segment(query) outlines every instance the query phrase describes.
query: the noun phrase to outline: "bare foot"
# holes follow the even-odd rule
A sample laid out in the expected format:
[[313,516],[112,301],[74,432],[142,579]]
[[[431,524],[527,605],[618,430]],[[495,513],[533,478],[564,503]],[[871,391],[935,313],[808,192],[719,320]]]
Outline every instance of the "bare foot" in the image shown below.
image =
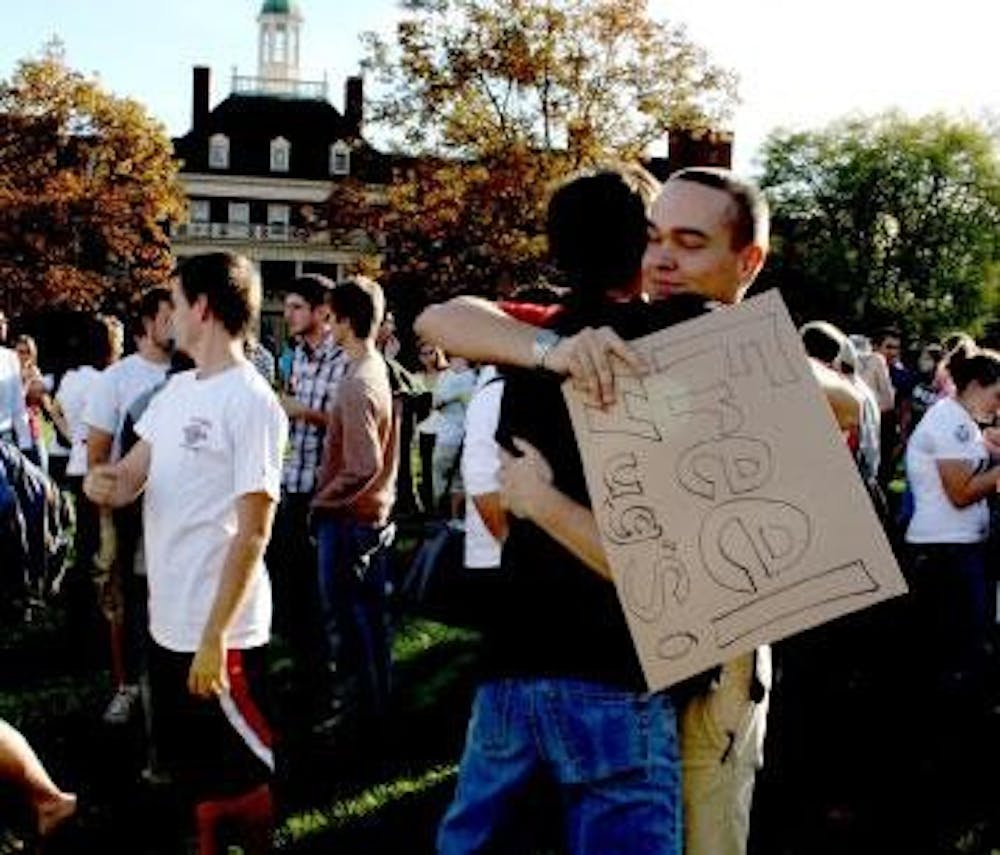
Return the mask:
[[40,836],[44,837],[50,834],[62,823],[68,819],[77,811],[77,796],[72,793],[61,793],[36,804],[37,820],[37,829]]

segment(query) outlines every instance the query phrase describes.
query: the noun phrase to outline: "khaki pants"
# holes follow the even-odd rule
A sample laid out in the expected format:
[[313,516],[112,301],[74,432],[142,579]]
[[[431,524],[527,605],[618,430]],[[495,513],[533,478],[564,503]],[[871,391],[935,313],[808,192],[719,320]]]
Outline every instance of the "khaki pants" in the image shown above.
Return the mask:
[[[685,842],[685,855],[745,855],[756,770],[761,765],[768,701],[754,703],[749,696],[753,675],[753,654],[748,654],[724,665],[718,687],[707,694],[693,698],[684,708],[681,719],[681,749]],[[769,650],[763,647],[758,656],[769,656]],[[769,658],[764,665],[769,671]]]

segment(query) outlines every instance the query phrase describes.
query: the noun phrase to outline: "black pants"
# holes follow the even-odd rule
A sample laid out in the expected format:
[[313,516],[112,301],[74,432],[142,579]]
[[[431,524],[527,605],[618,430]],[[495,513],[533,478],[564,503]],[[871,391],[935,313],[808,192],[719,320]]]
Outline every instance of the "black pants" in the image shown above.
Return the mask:
[[300,687],[318,692],[326,683],[325,645],[319,599],[317,554],[308,523],[311,494],[283,493],[277,511],[265,562],[271,577],[274,605],[274,628],[277,635],[287,643],[294,661]]
[[230,689],[219,698],[202,699],[192,695],[186,686],[194,653],[170,651],[152,642],[150,648],[150,681],[156,718],[155,735],[159,756],[175,779],[183,799],[194,803],[208,799],[228,798],[246,793],[270,781],[274,771],[273,741],[266,684],[267,647],[227,651],[227,671]]
[[438,509],[434,500],[433,477],[433,454],[436,438],[436,434],[418,433],[418,442],[421,470],[420,493],[420,503],[425,514],[433,515]]

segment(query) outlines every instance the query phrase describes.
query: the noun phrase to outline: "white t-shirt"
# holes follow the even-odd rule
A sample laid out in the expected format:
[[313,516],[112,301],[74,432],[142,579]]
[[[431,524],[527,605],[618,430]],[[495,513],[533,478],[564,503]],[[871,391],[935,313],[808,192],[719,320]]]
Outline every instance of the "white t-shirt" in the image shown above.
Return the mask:
[[[283,454],[288,432],[288,421],[273,391],[248,362],[200,380],[194,370],[178,374],[155,396],[136,427],[137,434],[151,446],[151,461],[144,501],[144,529],[151,635],[160,646],[179,652],[196,652],[217,592],[227,552],[237,532],[236,500],[242,495],[264,492],[278,501]],[[263,560],[255,570],[248,597],[227,636],[226,647],[238,649],[260,646],[268,641],[271,617],[271,590]]]
[[111,460],[119,457],[119,435],[124,422],[127,409],[138,396],[161,383],[166,376],[170,363],[153,363],[137,353],[124,358],[105,369],[100,375],[100,381],[92,386],[82,420],[89,426],[114,436],[114,441]]
[[477,388],[467,408],[464,444],[461,465],[465,491],[465,566],[471,568],[491,568],[500,566],[501,544],[489,531],[476,508],[472,497],[499,491],[499,471],[500,465],[499,446],[495,439],[499,418],[504,384],[492,366],[488,366],[480,372]]
[[461,444],[464,432],[466,408],[476,386],[477,374],[470,368],[460,371],[456,371],[449,367],[440,373],[433,391],[433,405],[440,418],[435,429],[437,445],[455,447]]
[[91,366],[84,365],[67,371],[62,378],[56,397],[63,411],[70,433],[71,447],[66,469],[66,475],[77,476],[85,475],[87,471],[86,441],[89,427],[84,420],[85,408],[93,390],[100,382],[100,372]]
[[21,377],[21,366],[15,351],[0,346],[0,435],[6,435],[15,440],[21,449],[30,449],[33,444],[25,402],[24,390]]
[[962,460],[977,470],[988,466],[990,457],[984,445],[981,430],[964,407],[951,397],[939,401],[929,409],[910,438],[906,453],[907,478],[914,498],[915,510],[906,532],[906,541],[912,543],[977,543],[987,539],[989,524],[988,504],[985,499],[963,508],[958,508],[950,501],[945,492],[937,466],[938,460]]

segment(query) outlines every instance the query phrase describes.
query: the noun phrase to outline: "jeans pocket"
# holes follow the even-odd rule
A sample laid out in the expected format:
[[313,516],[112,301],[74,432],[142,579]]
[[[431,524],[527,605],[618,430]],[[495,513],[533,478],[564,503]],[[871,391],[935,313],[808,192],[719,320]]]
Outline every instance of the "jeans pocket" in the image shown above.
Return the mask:
[[663,740],[653,738],[667,729],[673,718],[665,715],[662,699],[658,696],[644,696],[624,691],[618,692],[603,690],[598,692],[567,688],[549,708],[549,721],[557,733],[556,745],[551,746],[558,762],[560,781],[569,784],[584,784],[635,773],[647,774],[651,766],[654,740],[660,748],[665,748]]
[[512,686],[504,680],[483,684],[477,691],[474,699],[470,724],[470,736],[483,755],[496,758],[510,756],[516,749],[512,728]]

